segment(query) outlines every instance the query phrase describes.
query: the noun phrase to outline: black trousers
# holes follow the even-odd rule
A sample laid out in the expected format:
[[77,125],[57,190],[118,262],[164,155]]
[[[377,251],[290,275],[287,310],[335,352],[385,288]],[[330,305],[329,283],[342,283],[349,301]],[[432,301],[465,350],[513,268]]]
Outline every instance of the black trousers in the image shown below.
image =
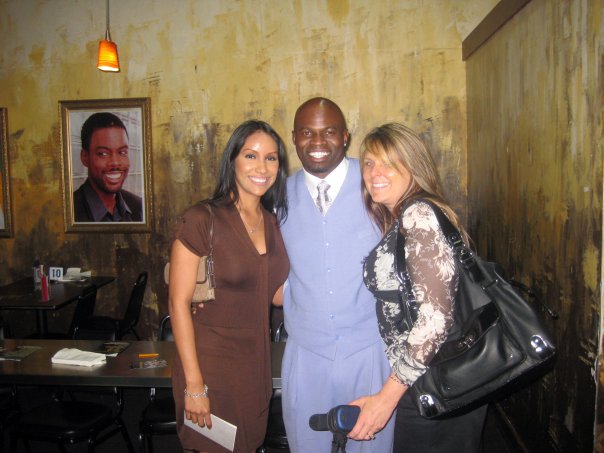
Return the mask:
[[411,398],[411,392],[407,392],[398,404],[395,425],[394,444],[393,453],[479,453],[480,449],[482,433],[487,410],[487,404],[465,414],[440,420],[429,420],[421,417]]

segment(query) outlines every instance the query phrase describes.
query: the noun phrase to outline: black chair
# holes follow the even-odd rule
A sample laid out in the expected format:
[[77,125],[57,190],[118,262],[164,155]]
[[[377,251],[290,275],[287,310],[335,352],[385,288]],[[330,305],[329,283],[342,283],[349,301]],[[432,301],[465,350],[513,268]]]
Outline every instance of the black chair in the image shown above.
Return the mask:
[[83,322],[80,328],[88,330],[114,331],[116,340],[121,340],[127,333],[132,333],[138,341],[141,339],[135,329],[138,322],[144,298],[148,277],[148,272],[142,272],[137,278],[131,292],[129,300],[124,317],[121,319],[105,316],[92,316],[92,312],[88,319]]
[[260,453],[266,452],[268,448],[282,450],[289,450],[289,446],[283,419],[282,408],[281,389],[274,389],[269,406],[269,412],[267,430],[263,444],[259,450]]
[[7,426],[9,426],[18,413],[18,408],[16,396],[16,386],[1,386],[0,389],[0,453],[4,452],[4,433]]
[[94,285],[87,288],[83,291],[82,295],[78,297],[70,325],[66,333],[60,333],[48,332],[44,334],[44,338],[51,339],[73,339],[77,331],[86,319],[89,319],[93,314],[96,302],[97,289]]
[[11,338],[10,328],[7,322],[1,317],[0,318],[0,340],[4,340],[6,338]]
[[89,329],[77,327],[72,339],[93,340],[116,341],[116,332],[113,330],[105,330]]
[[[259,451],[261,453],[267,452],[267,448],[276,449],[288,450],[289,446],[286,434],[282,413],[282,393],[280,388],[274,389],[269,406],[269,412],[267,430],[263,444]],[[272,335],[272,341],[277,342],[286,342],[288,335],[282,320]]]
[[88,445],[88,452],[93,453],[97,445],[118,433],[122,435],[128,452],[134,453],[134,449],[124,423],[121,416],[123,408],[123,397],[121,389],[114,388],[114,396],[116,403],[111,405],[97,402],[81,401],[52,401],[19,414],[9,428],[10,436],[10,453],[16,453],[18,441],[22,440],[27,452],[31,452],[30,441],[36,441],[56,443],[62,452],[66,452],[65,445],[86,441]]
[[[139,424],[139,444],[141,453],[153,453],[153,449],[152,436],[159,435],[176,434],[176,421],[174,400],[170,390],[166,391],[167,395],[158,398],[155,388],[151,388],[150,397],[150,401],[141,414]],[[170,321],[170,315],[165,315],[160,322],[158,336],[160,341],[173,341],[173,336]]]
[[[4,431],[5,427],[16,413],[15,394],[15,387],[3,386],[0,389],[0,453],[3,453],[4,441]],[[2,317],[0,317],[0,340],[3,340],[8,337],[7,327]]]
[[277,342],[286,342],[288,337],[288,336],[283,320],[279,325],[275,331],[273,335],[272,341]]

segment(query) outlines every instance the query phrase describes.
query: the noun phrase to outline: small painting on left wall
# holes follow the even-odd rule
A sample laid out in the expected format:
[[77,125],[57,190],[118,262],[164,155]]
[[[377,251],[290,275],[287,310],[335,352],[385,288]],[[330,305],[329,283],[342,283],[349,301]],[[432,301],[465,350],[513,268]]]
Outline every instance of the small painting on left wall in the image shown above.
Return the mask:
[[8,238],[12,237],[12,212],[10,188],[10,177],[8,151],[8,139],[7,112],[7,108],[0,108],[0,238]]

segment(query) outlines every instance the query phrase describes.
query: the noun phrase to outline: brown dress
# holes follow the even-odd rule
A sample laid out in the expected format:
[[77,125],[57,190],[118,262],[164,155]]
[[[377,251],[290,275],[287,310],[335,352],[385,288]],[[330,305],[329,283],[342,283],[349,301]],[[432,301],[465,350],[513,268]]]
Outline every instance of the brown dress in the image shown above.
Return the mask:
[[[237,426],[235,452],[248,453],[261,445],[267,428],[268,407],[272,392],[269,334],[269,313],[273,295],[286,279],[289,271],[289,262],[275,216],[263,209],[267,253],[261,256],[252,242],[234,205],[212,207],[214,218],[213,248],[216,283],[216,300],[208,303],[193,315],[197,353],[204,381],[208,385],[211,405],[211,413]],[[209,212],[204,204],[198,204],[186,210],[174,236],[196,255],[203,256],[208,253]],[[183,448],[211,452],[228,451],[183,424],[185,376],[178,357],[173,368],[173,385],[178,433]]]

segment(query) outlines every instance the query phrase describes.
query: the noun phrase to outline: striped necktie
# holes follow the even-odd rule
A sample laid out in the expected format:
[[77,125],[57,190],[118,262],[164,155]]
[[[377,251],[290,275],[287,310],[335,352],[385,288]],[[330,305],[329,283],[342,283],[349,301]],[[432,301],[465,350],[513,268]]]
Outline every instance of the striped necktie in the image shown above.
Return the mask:
[[330,186],[327,182],[321,181],[317,186],[318,196],[317,194],[316,203],[321,213],[325,215],[331,203],[330,199],[327,192]]

